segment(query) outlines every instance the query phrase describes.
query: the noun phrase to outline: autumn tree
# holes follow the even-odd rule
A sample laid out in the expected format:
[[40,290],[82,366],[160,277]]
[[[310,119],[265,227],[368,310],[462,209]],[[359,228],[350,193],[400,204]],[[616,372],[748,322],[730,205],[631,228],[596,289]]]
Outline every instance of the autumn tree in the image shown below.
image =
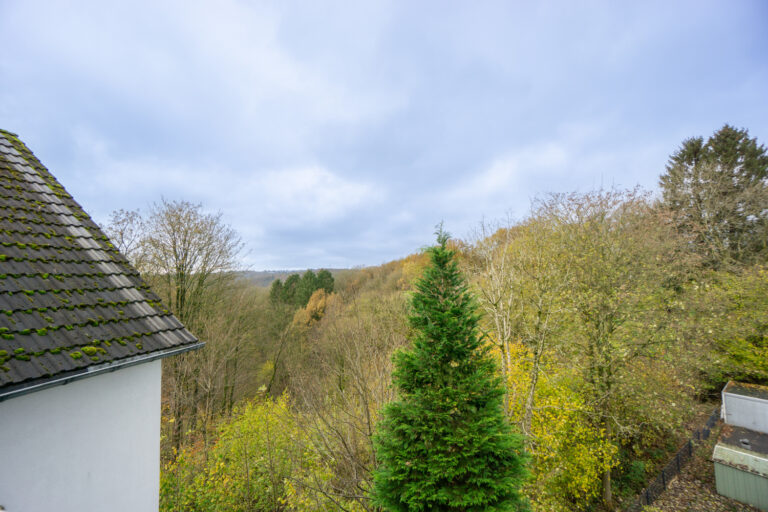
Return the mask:
[[253,288],[244,282],[237,282],[231,284],[219,298],[206,306],[204,318],[200,323],[195,335],[206,342],[206,348],[189,361],[194,365],[194,374],[197,390],[197,401],[196,408],[203,424],[202,433],[205,437],[207,427],[213,424],[218,415],[230,415],[236,402],[240,399],[255,391],[257,387],[258,369],[255,364],[257,345],[254,334],[262,330],[266,301],[259,297],[259,290]]
[[541,212],[534,211],[529,219],[519,224],[508,222],[493,229],[487,224],[482,224],[479,238],[473,246],[470,259],[480,303],[491,332],[490,338],[496,345],[501,355],[502,375],[507,385],[511,369],[517,362],[512,361],[515,343],[525,346],[530,362],[521,425],[523,433],[532,441],[531,426],[538,381],[544,358],[554,349],[558,340],[556,335],[562,327],[563,305],[561,298],[569,287],[569,275],[567,249],[563,246],[557,224],[549,221]]
[[412,313],[409,320],[414,332],[412,350],[397,352],[394,361],[393,381],[400,398],[385,407],[375,440],[379,466],[374,477],[374,502],[390,511],[415,511],[524,510],[527,506],[519,491],[525,472],[521,438],[512,432],[502,409],[503,390],[488,345],[479,337],[477,307],[458,268],[454,252],[447,247],[448,235],[440,229],[437,240],[439,245],[430,249],[431,264],[417,283],[412,299]]
[[203,512],[234,511],[239,512],[264,511],[297,510],[307,510],[291,500],[290,481],[308,469],[318,467],[317,454],[304,449],[306,434],[297,423],[287,396],[274,400],[263,397],[259,397],[236,408],[231,419],[218,425],[215,432],[215,442],[205,450],[183,449],[177,458],[165,464],[160,481],[160,512],[192,511]]
[[223,221],[221,213],[206,213],[200,204],[194,204],[187,201],[163,201],[152,206],[145,222],[146,230],[142,245],[147,273],[155,283],[154,289],[160,293],[164,301],[184,323],[194,329],[207,293],[216,282],[231,280],[230,272],[236,269],[242,245],[239,235]]
[[686,295],[686,315],[681,315],[680,330],[684,335],[702,346],[692,354],[697,360],[696,369],[706,377],[700,392],[717,394],[730,379],[761,384],[768,383],[768,268],[760,264],[732,271],[720,270],[703,276],[688,286]]
[[693,235],[699,252],[707,257],[708,263],[715,265],[729,261],[751,261],[759,254],[765,254],[768,231],[768,155],[765,146],[758,144],[756,138],[750,138],[747,130],[735,128],[726,124],[706,141],[701,137],[687,138],[678,150],[671,155],[664,174],[660,178],[664,205],[676,213],[680,231]]
[[494,228],[483,222],[480,227],[466,264],[475,278],[478,291],[479,303],[485,314],[486,321],[491,324],[492,334],[489,339],[496,347],[498,351],[502,378],[505,385],[504,406],[505,412],[509,411],[510,402],[509,391],[506,386],[509,379],[512,354],[511,346],[516,338],[514,315],[517,310],[516,295],[513,290],[512,282],[515,276],[512,271],[509,248],[517,232],[511,224]]
[[[366,293],[355,297],[345,304],[337,294],[326,295],[324,289],[318,289],[305,309],[298,312],[294,320],[312,324],[306,343],[292,359],[290,392],[302,414],[302,426],[309,436],[314,451],[320,453],[325,466],[333,469],[335,477],[326,483],[311,473],[295,481],[295,488],[319,501],[341,502],[346,499],[355,502],[356,506],[348,508],[337,506],[332,510],[378,511],[370,501],[372,475],[376,462],[372,439],[381,408],[393,399],[394,391],[390,381],[392,351],[404,345],[407,327],[405,297],[399,293]],[[323,308],[321,320],[314,321],[319,308]]]
[[[645,358],[652,358],[660,353],[668,339],[665,326],[667,306],[674,287],[670,285],[683,262],[677,240],[664,218],[657,217],[646,196],[638,191],[599,191],[585,194],[554,195],[542,204],[542,214],[559,225],[563,233],[562,244],[568,251],[569,283],[566,306],[570,312],[568,354],[569,365],[579,368],[584,380],[584,393],[596,426],[603,431],[610,443],[619,443],[619,434],[629,434],[638,423],[624,421],[623,403],[633,385],[642,386],[642,381],[633,377],[636,365]],[[613,502],[611,470],[607,469],[602,475],[603,501],[607,506]]]
[[[118,211],[113,213],[106,230],[118,245],[131,249],[129,254],[138,265],[143,277],[160,296],[164,304],[193,332],[199,335],[211,333],[210,322],[222,316],[222,309],[218,308],[234,281],[232,271],[236,269],[242,244],[237,232],[222,221],[222,213],[206,213],[201,205],[183,201],[163,201],[151,207],[148,216],[142,217],[138,211]],[[163,376],[164,394],[172,422],[171,445],[179,449],[183,431],[197,427],[199,405],[206,403],[206,394],[218,392],[218,385],[228,386],[235,380],[231,374],[223,380],[202,378],[206,367],[218,372],[237,371],[230,359],[239,355],[239,350],[234,344],[244,343],[244,338],[232,334],[224,340],[214,334],[221,330],[215,330],[211,338],[204,339],[210,344],[203,350],[164,360]],[[231,303],[225,314],[231,327],[244,325],[244,319],[236,317],[243,309],[241,304],[235,307]],[[209,346],[215,343],[229,344],[228,348]],[[211,387],[215,382],[217,389]]]

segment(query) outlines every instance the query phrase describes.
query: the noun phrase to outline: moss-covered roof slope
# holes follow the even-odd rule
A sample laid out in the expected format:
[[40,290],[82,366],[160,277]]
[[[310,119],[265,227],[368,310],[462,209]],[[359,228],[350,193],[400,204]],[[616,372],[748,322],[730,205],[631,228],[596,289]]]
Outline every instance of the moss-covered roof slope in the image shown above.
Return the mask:
[[15,134],[0,130],[0,395],[26,388],[44,387],[47,382],[66,381],[66,377],[95,372],[200,346],[197,340],[164,306],[122,254],[113,246],[101,230]]

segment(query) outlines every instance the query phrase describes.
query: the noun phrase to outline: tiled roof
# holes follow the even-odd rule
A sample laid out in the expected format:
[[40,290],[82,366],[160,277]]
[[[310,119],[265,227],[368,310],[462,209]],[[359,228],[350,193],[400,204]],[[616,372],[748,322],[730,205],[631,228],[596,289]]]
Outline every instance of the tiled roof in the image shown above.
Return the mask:
[[117,251],[100,229],[22,142],[12,133],[0,130],[0,395],[5,391],[33,387],[70,376],[93,372],[148,358],[199,346],[198,341],[164,306],[122,254]]

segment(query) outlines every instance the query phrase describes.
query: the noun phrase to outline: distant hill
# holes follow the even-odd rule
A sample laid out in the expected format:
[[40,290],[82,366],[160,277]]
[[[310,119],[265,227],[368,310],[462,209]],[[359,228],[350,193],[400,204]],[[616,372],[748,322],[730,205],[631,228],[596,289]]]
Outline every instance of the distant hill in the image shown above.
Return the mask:
[[[246,280],[255,286],[264,287],[269,287],[277,278],[283,281],[292,274],[297,274],[301,275],[305,273],[307,269],[303,269],[301,270],[284,270],[262,271],[242,271],[237,273],[238,278]],[[330,271],[334,278],[341,272],[348,269],[324,269]],[[317,272],[322,269],[310,269],[314,272]]]

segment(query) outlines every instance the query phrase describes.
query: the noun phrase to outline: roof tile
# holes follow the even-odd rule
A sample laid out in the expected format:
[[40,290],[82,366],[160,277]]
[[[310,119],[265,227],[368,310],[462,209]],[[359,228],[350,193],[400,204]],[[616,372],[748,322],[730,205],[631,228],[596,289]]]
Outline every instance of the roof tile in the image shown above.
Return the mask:
[[196,345],[198,341],[174,316],[170,315],[125,257],[116,250],[101,230],[48,171],[14,135],[0,130],[0,336],[0,389],[42,383],[72,371],[171,348]]

